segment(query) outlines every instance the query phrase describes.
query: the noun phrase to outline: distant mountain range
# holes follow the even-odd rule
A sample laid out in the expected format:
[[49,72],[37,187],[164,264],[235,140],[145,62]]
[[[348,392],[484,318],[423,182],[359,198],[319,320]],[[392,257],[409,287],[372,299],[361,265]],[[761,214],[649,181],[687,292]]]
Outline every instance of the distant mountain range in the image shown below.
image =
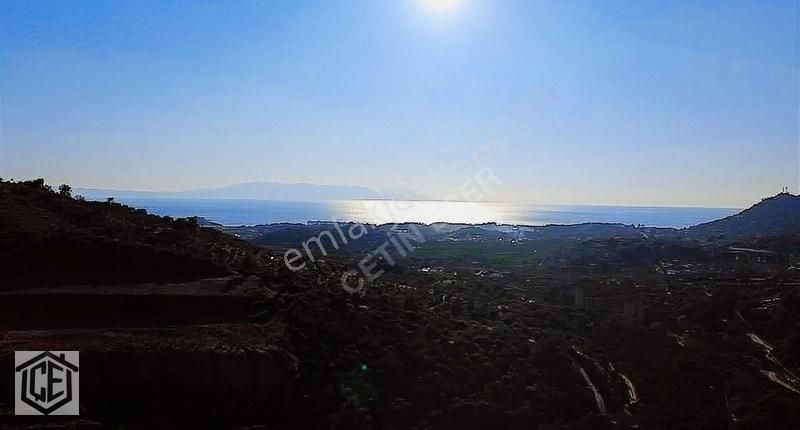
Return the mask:
[[107,197],[114,197],[119,199],[134,198],[182,198],[205,199],[246,199],[308,201],[357,199],[399,198],[418,199],[418,195],[409,190],[404,190],[399,193],[397,187],[382,193],[365,187],[344,185],[325,185],[302,183],[250,182],[221,187],[172,192],[115,190],[90,188],[79,188],[74,191],[88,199],[103,199]]

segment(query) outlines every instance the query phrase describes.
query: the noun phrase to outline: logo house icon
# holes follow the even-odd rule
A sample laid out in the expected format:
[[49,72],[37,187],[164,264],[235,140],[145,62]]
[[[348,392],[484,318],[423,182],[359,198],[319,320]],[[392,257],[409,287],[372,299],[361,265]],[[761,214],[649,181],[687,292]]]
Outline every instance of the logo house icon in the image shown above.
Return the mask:
[[15,415],[79,415],[79,377],[78,373],[79,355],[78,351],[15,351]]

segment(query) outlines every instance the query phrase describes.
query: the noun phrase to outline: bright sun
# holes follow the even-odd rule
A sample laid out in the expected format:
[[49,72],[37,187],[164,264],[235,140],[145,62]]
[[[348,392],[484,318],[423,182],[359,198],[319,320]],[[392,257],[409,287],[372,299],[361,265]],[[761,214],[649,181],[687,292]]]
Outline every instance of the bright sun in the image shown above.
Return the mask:
[[452,12],[460,8],[464,4],[465,0],[421,0],[421,2],[424,6],[424,7],[433,12],[440,13],[447,13]]

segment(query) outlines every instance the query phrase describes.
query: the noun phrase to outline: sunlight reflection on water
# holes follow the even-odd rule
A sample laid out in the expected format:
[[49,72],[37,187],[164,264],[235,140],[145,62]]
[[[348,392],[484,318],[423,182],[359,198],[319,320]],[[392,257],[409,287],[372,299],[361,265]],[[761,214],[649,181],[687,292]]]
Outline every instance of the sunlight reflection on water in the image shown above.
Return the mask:
[[302,223],[313,221],[366,222],[373,224],[404,222],[420,222],[428,224],[436,222],[463,223],[475,224],[492,222],[523,225],[572,224],[591,222],[621,223],[665,227],[683,227],[713,220],[736,213],[737,209],[721,208],[649,207],[566,205],[542,205],[478,202],[379,200],[347,200],[316,202],[304,202],[220,199],[118,199],[135,207],[144,208],[155,214],[177,217],[198,216],[227,225],[248,225],[283,222]]
[[376,224],[395,223],[413,221],[428,224],[438,222],[461,223],[469,223],[474,224],[491,222],[501,218],[501,206],[496,204],[473,202],[419,201],[389,200],[351,200],[349,201],[339,201],[333,203],[342,214],[342,220],[356,220]]
[[524,205],[504,203],[477,202],[426,201],[376,200],[349,200],[332,202],[338,214],[336,220],[368,222],[375,224],[407,222],[421,222],[427,224],[439,222],[477,224],[495,222],[503,224],[534,225],[557,224],[573,224],[589,222],[616,222],[632,224],[643,224],[651,226],[665,226],[682,227],[713,220],[736,213],[737,209],[721,208],[644,207],[563,205]]

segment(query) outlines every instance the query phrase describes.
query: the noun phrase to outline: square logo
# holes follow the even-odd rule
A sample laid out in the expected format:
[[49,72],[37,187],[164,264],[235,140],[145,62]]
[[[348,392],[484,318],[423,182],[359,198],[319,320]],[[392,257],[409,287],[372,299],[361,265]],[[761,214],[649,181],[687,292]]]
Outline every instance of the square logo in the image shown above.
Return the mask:
[[79,351],[15,351],[15,415],[79,415]]

